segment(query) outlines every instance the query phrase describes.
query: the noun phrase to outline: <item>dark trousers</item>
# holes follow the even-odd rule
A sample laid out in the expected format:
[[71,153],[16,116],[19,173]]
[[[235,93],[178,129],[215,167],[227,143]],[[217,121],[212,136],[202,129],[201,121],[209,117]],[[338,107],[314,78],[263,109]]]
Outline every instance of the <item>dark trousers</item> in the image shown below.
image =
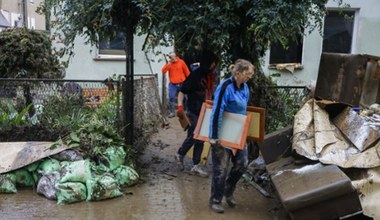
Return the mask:
[[178,150],[177,153],[181,155],[185,156],[192,146],[194,145],[193,158],[193,164],[196,165],[200,163],[202,151],[203,151],[203,141],[197,140],[193,138],[194,132],[198,119],[199,116],[189,111],[186,113],[191,124],[187,131],[187,136],[182,145]]
[[[232,196],[235,189],[237,183],[247,169],[248,163],[248,156],[247,147],[245,146],[243,150],[238,150],[235,156],[233,155],[231,150],[223,147],[220,145],[213,145],[211,150],[212,154],[212,167],[213,172],[212,176],[211,191],[210,203],[215,203],[219,204],[222,200],[224,195],[225,197]],[[228,170],[230,161],[232,162],[232,166],[230,171],[228,174]]]

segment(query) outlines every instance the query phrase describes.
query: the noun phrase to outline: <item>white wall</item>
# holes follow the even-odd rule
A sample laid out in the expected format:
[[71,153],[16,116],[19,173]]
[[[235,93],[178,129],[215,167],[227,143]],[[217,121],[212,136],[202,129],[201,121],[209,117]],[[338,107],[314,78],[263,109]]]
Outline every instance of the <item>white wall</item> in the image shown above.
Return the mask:
[[[84,44],[84,40],[81,36],[76,38],[74,51],[75,55],[71,60],[67,69],[66,70],[66,79],[74,79],[97,80],[103,80],[114,75],[126,74],[126,60],[120,56],[117,60],[103,59],[97,59],[97,51],[96,47],[92,47],[89,45]],[[145,39],[144,36],[134,36],[134,74],[158,74],[159,90],[161,94],[162,87],[161,83],[162,79],[161,69],[165,62],[163,54],[155,55],[151,52],[148,52],[146,57],[145,52],[141,50]],[[155,50],[167,54],[174,49],[171,47],[163,47]],[[55,42],[55,43],[56,47],[63,46]],[[149,58],[150,64],[148,61]]]
[[[355,17],[354,32],[352,47],[352,53],[359,54],[366,54],[380,56],[380,45],[378,41],[380,34],[380,0],[343,0],[344,3],[350,4],[351,8],[357,10]],[[277,81],[278,85],[301,86],[307,85],[312,81],[317,81],[320,58],[322,50],[322,38],[316,29],[314,32],[304,38],[303,49],[303,56],[302,60],[303,70],[296,70],[292,73],[288,71],[282,71],[269,69],[269,51],[265,54],[263,69],[267,76],[273,73],[281,73],[281,76],[273,78]],[[329,0],[327,7],[330,8],[336,8],[337,6],[334,1]]]
[[[92,47],[83,43],[85,39],[78,37],[75,42],[74,57],[72,58],[66,71],[66,79],[104,79],[115,74],[126,74],[126,62],[124,57],[117,57],[97,58],[97,51],[96,47]],[[135,74],[141,73],[148,74],[152,73],[144,51],[141,50],[144,39],[144,37],[138,36],[134,36],[134,70]],[[150,62],[154,73],[161,73],[161,68],[165,63],[156,61],[160,58],[163,59],[163,55],[154,56],[150,51],[147,55],[149,59],[157,60],[154,62]],[[163,48],[161,52],[166,53],[170,52],[170,48]]]

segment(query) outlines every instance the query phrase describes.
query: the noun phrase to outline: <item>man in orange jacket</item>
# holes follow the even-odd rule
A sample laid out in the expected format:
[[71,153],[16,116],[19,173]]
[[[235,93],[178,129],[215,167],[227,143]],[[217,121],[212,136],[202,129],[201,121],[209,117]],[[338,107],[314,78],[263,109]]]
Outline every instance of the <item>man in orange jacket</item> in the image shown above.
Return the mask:
[[188,76],[189,76],[190,72],[185,62],[177,56],[174,52],[170,52],[168,56],[169,56],[169,62],[163,66],[162,71],[162,75],[169,71],[169,115],[168,117],[170,118],[175,116],[174,111],[174,104],[177,93],[179,92],[182,86],[182,84]]

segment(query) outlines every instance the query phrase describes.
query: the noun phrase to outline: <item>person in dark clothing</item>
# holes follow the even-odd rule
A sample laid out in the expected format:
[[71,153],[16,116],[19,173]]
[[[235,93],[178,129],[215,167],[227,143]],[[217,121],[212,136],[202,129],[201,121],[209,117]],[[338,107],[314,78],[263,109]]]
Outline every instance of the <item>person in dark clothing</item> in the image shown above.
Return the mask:
[[209,90],[213,88],[208,81],[209,81],[209,74],[213,74],[217,63],[217,59],[216,55],[208,51],[202,53],[200,61],[200,65],[197,69],[190,73],[189,77],[185,80],[183,84],[180,92],[178,96],[178,106],[177,117],[184,117],[183,104],[183,99],[184,95],[187,95],[187,116],[190,122],[190,125],[187,131],[187,136],[182,145],[178,150],[176,155],[176,159],[182,171],[184,168],[183,161],[184,157],[191,147],[194,145],[193,160],[193,166],[190,172],[203,176],[208,176],[207,172],[204,171],[199,165],[201,160],[201,156],[203,149],[203,141],[193,139],[194,132],[203,103],[206,99],[206,94],[208,94]]

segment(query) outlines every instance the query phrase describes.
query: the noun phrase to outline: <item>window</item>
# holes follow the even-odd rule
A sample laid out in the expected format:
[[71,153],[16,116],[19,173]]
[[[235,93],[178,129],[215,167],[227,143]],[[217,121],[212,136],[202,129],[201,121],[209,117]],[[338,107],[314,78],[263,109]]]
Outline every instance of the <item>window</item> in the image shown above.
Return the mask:
[[105,55],[125,55],[124,44],[125,38],[123,33],[119,33],[115,38],[111,40],[107,40],[101,41],[101,43],[99,45],[99,54],[100,56]]
[[354,23],[354,19],[355,11],[338,11],[328,10],[325,18],[324,25],[323,50],[323,52],[340,53],[351,53],[351,49],[353,34]]
[[302,61],[302,51],[303,45],[302,41],[303,37],[301,34],[297,36],[297,40],[290,40],[288,43],[288,48],[284,48],[280,42],[274,43],[271,45],[270,52],[270,58],[269,63],[272,64],[276,64],[297,63],[301,63]]

